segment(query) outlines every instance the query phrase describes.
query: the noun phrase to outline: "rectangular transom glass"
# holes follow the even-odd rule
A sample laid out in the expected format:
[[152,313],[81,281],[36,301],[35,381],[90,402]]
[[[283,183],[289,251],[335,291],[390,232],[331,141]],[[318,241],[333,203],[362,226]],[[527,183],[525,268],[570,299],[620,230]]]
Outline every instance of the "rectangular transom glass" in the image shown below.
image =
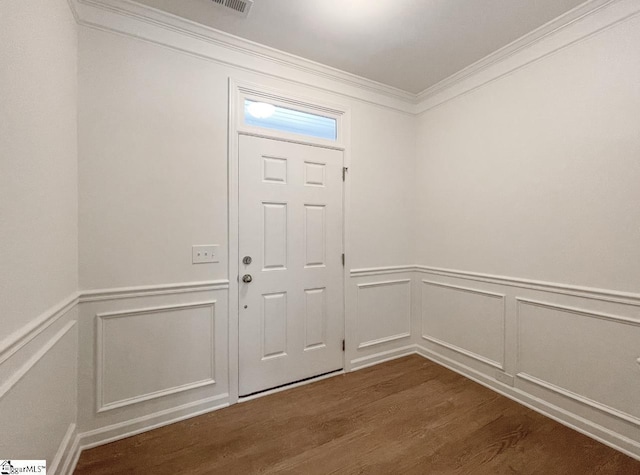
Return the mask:
[[245,98],[244,107],[244,121],[246,125],[266,128],[279,131],[320,138],[333,141],[337,141],[337,120],[332,118],[286,108],[279,106],[251,100]]

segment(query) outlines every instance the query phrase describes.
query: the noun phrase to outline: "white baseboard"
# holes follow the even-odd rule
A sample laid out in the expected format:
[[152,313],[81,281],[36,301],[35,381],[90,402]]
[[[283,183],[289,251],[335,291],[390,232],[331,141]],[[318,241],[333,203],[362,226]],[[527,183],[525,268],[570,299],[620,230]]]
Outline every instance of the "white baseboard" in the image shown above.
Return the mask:
[[[566,426],[640,461],[640,443],[623,436],[523,391],[500,382],[493,378],[452,359],[418,345],[410,345],[353,360],[351,372],[413,354],[417,354],[451,370]],[[67,434],[59,452],[60,469],[57,474],[71,475],[78,461],[81,451],[102,445],[210,412],[229,406],[229,394],[223,394],[138,418],[80,434],[75,434],[75,425]]]
[[533,410],[589,437],[598,441],[635,459],[640,460],[640,443],[608,429],[519,389],[500,382],[493,378],[454,360],[416,344],[415,352],[423,357],[443,366]]
[[80,437],[76,429],[72,442],[71,446],[64,461],[59,470],[55,475],[73,475],[81,453],[80,442]]
[[194,417],[229,406],[229,395],[225,393],[219,395],[186,404],[108,426],[85,432],[79,435],[81,451],[119,440]]
[[229,406],[229,394],[225,393],[215,396],[137,418],[79,434],[75,438],[67,459],[59,474],[71,475],[75,469],[82,451],[106,444],[165,426],[224,408]]
[[56,475],[65,474],[64,467],[69,464],[69,460],[73,455],[73,447],[77,437],[76,424],[72,422],[69,426],[67,431],[61,442],[57,452],[53,460],[48,467],[50,472]]
[[350,365],[350,371],[354,371],[358,370],[392,360],[416,353],[416,345],[409,345],[403,347],[378,353],[371,355],[351,360]]

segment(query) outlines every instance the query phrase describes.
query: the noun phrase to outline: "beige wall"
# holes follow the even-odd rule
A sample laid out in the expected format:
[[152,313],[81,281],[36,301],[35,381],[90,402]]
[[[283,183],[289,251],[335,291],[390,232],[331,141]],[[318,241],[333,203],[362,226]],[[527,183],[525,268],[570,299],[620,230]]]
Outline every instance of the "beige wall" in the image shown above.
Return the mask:
[[640,111],[640,20],[636,17],[439,106],[423,114],[418,124],[417,207],[417,263],[431,266],[635,292],[640,286],[640,205],[640,136],[637,131]]

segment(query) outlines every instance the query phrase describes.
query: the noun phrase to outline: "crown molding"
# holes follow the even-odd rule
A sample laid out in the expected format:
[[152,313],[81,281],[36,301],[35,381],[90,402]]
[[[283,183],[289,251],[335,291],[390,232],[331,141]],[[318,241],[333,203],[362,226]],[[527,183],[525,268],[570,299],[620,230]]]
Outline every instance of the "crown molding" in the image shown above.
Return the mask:
[[514,72],[572,45],[585,40],[640,13],[640,3],[635,0],[589,0],[584,3],[465,68],[423,91],[417,95],[417,114],[420,114]]
[[617,0],[590,0],[554,19],[473,63],[466,67],[418,93],[416,97],[420,103],[429,97],[498,62],[530,46],[540,40],[567,26],[585,16],[593,13],[604,6]]
[[[180,17],[131,0],[68,0],[76,14],[80,25],[127,35],[180,50],[235,67],[291,81],[291,77],[287,73],[292,69],[298,72],[347,86],[347,89],[338,91],[328,86],[319,88],[335,94],[343,95],[412,113],[416,102],[415,94],[307,59],[247,40]],[[246,67],[246,59],[259,61],[254,65]],[[273,66],[289,70],[273,73]],[[203,48],[203,44],[223,49],[214,50]],[[185,37],[201,43],[184,42]],[[230,54],[219,54],[223,51]]]
[[[175,50],[236,68],[361,101],[413,115],[420,114],[478,88],[576,43],[590,37],[639,13],[640,5],[636,0],[589,0],[417,94],[406,91],[269,47],[259,44],[130,0],[68,0],[71,9],[80,25],[100,30],[114,32],[171,48]],[[309,78],[317,79],[311,84]]]

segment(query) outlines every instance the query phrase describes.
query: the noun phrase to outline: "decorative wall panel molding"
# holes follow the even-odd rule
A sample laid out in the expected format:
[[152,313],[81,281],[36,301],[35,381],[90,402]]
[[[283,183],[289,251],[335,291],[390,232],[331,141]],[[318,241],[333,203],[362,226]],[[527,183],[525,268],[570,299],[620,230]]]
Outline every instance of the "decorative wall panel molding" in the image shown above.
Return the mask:
[[358,344],[357,348],[360,349],[410,337],[411,333],[411,279],[393,280],[358,284],[356,317],[357,323]]
[[516,298],[518,335],[517,377],[640,427],[640,381],[636,359],[640,353],[640,320],[523,298]]
[[125,310],[98,314],[96,318],[96,394],[97,412],[102,412],[197,388],[215,383],[215,300],[209,301]]
[[476,289],[427,280],[422,280],[421,297],[422,295],[421,310],[422,338],[496,368],[504,371],[504,335],[506,314],[505,303],[505,295]]

